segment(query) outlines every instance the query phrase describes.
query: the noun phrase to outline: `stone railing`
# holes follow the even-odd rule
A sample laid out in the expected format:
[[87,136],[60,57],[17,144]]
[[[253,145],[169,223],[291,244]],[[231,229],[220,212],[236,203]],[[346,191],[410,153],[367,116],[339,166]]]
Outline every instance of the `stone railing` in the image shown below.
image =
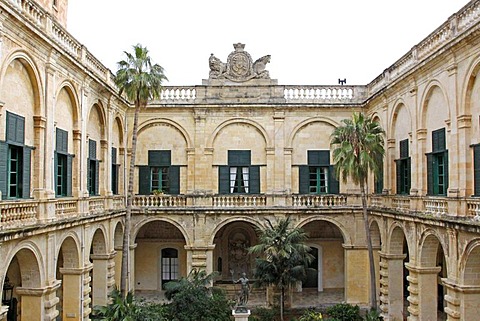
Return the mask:
[[410,198],[406,196],[404,197],[393,197],[392,200],[392,208],[398,211],[405,212],[411,211],[410,210]]
[[89,214],[97,214],[101,213],[105,211],[105,198],[100,196],[96,196],[88,198],[88,210]]
[[212,201],[212,206],[217,208],[234,207],[263,207],[267,205],[267,197],[263,195],[238,195],[233,194],[229,195],[219,195],[213,196]]
[[10,202],[6,201],[0,202],[0,229],[5,228],[9,228],[17,226],[21,224],[27,224],[35,222],[38,218],[39,206],[39,201],[14,201]]
[[430,214],[435,216],[439,216],[448,214],[448,199],[446,198],[427,198],[423,201],[424,203],[425,213]]
[[181,195],[136,195],[132,201],[132,206],[137,207],[186,207],[187,203],[186,202],[186,197]]
[[368,86],[368,95],[371,96],[390,83],[403,75],[415,66],[421,61],[425,60],[447,44],[453,41],[468,31],[473,26],[480,22],[480,1],[473,1],[461,9],[423,40],[371,82]]
[[48,35],[50,35],[51,39],[60,47],[66,51],[70,55],[78,62],[82,64],[86,67],[95,75],[100,79],[106,82],[110,87],[115,88],[112,72],[97,59],[80,43],[76,39],[42,8],[33,1],[27,0],[7,0],[6,4],[10,5],[10,8],[22,16],[26,20],[31,21],[35,27],[40,29]]
[[170,86],[166,86],[161,90],[160,103],[183,103],[194,102],[196,97],[196,90],[195,86],[186,86],[178,87]]
[[73,216],[78,214],[78,200],[76,199],[59,199],[55,204],[55,215],[58,217],[62,217]]
[[287,103],[361,103],[365,101],[366,97],[366,86],[284,86],[284,97]]
[[480,199],[471,199],[467,200],[467,215],[470,217],[474,217],[475,220],[480,221]]
[[332,195],[292,195],[291,200],[292,198],[292,207],[328,207],[343,206],[347,205],[347,196],[343,195],[336,195],[330,194]]

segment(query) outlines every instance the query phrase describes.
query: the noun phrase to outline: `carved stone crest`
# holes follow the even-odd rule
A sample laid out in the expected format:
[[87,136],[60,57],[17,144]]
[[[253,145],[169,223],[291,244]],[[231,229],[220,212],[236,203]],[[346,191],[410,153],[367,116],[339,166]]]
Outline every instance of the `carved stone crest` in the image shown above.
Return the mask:
[[270,79],[269,73],[266,69],[266,64],[270,62],[271,55],[264,56],[258,59],[254,62],[248,52],[244,51],[245,44],[238,43],[233,45],[235,50],[228,56],[227,63],[224,63],[212,53],[209,59],[209,66],[210,68],[209,79],[227,79],[236,82],[244,82],[253,79]]

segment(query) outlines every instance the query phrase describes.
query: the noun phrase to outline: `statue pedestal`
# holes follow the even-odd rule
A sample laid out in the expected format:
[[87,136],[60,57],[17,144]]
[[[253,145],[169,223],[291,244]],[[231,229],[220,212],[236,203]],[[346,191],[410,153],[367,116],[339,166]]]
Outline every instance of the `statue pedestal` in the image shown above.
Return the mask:
[[238,309],[236,310],[232,310],[232,314],[234,317],[235,321],[248,321],[248,319],[251,313],[250,314],[250,310],[243,310],[239,311]]

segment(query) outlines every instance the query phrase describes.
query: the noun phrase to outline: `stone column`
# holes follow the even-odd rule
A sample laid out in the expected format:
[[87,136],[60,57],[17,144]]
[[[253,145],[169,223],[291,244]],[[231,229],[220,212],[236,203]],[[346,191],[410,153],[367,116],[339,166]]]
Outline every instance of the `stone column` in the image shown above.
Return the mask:
[[[415,153],[417,154],[411,156],[414,161],[411,165],[411,186],[417,186],[418,190],[416,191],[421,195],[426,195],[427,191],[427,181],[423,179],[427,175],[424,175],[424,171],[426,171],[426,159],[425,155],[426,151],[426,141],[427,129],[418,129],[416,134],[417,138],[417,144],[414,144],[416,148]],[[415,191],[411,191],[415,195]]]
[[441,270],[441,267],[417,267],[407,262],[406,266],[410,274],[407,278],[409,285],[408,289],[410,294],[408,300],[410,304],[408,308],[410,315],[407,320],[410,321],[419,321],[428,320],[437,315],[437,280],[438,274]]
[[58,311],[56,309],[56,305],[59,301],[58,297],[56,297],[56,291],[61,283],[58,281],[49,286],[42,288],[35,288],[17,287],[16,292],[20,297],[21,313],[22,311],[21,319],[31,321],[54,321],[58,315]]
[[385,168],[387,175],[384,175],[384,189],[388,189],[388,194],[393,194],[397,193],[396,188],[396,179],[394,179],[396,176],[396,171],[395,154],[396,140],[393,138],[387,140],[386,144],[385,163]]
[[381,303],[380,307],[385,321],[392,320],[403,320],[404,297],[403,294],[404,277],[403,273],[404,259],[406,258],[406,254],[394,254],[380,253],[381,261],[380,284],[381,282]]
[[127,278],[128,280],[127,289],[129,289],[132,291],[136,290],[135,289],[135,250],[137,246],[137,244],[133,242],[135,241],[134,240],[130,240],[130,246],[129,259],[128,270],[127,274],[128,274]]
[[83,278],[83,280],[81,296],[83,296],[83,303],[81,306],[83,311],[82,316],[84,321],[90,321],[89,316],[92,310],[91,306],[92,300],[90,296],[91,292],[92,292],[91,285],[91,281],[90,272],[93,268],[93,263],[92,265],[89,261],[85,266],[83,270],[82,280]]
[[187,273],[193,269],[200,270],[204,270],[208,273],[214,272],[213,251],[215,246],[213,245],[211,246],[186,246],[184,247],[187,252]]
[[62,320],[81,321],[83,317],[82,314],[82,277],[86,271],[84,269],[72,268],[60,268],[60,272],[63,276],[63,303]]
[[111,178],[109,181],[109,169],[111,162],[110,160],[108,147],[109,145],[107,140],[102,139],[100,142],[100,151],[101,159],[99,171],[100,171],[99,176],[99,195],[105,196],[112,195],[110,187]]
[[274,168],[273,177],[268,178],[266,182],[274,182],[273,188],[275,193],[284,194],[285,184],[285,158],[284,154],[285,142],[285,112],[282,110],[275,110],[273,115],[274,125],[274,140],[273,144],[274,150],[274,163],[272,168]]
[[[368,251],[366,247],[344,246],[345,252],[345,298],[348,304],[368,304],[369,300],[369,288],[370,284],[369,281],[370,277],[369,272],[369,264]],[[360,267],[366,267],[364,268],[358,268]]]

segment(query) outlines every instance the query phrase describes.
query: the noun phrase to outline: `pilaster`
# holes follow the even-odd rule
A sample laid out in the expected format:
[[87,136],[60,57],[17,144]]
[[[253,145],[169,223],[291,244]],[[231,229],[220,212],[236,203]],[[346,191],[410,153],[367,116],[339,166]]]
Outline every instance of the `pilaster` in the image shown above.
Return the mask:
[[391,254],[380,252],[380,300],[380,309],[385,321],[394,320],[402,320],[404,313],[404,303],[403,288],[404,281],[403,270],[404,260],[407,256],[404,254]]
[[407,320],[410,321],[416,321],[429,320],[433,316],[437,316],[437,280],[438,274],[441,270],[441,267],[418,267],[408,263],[405,265],[409,271],[409,275],[406,279],[410,282],[408,287],[409,295],[407,299],[410,304],[408,308],[409,316]]

